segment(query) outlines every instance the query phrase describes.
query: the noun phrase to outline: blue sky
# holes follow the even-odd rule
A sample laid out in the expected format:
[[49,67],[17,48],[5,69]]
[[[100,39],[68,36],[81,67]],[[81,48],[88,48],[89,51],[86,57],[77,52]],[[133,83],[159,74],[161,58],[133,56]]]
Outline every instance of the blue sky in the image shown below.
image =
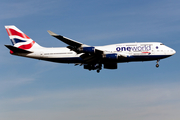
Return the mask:
[[[176,0],[153,0],[149,1],[139,0],[93,0],[89,1],[77,0],[76,1],[70,0],[34,0],[28,1],[18,0],[14,1],[6,0],[2,0],[0,6],[0,35],[1,39],[0,56],[1,56],[0,63],[0,118],[2,120],[30,120],[34,119],[43,120],[47,120],[51,119],[56,120],[62,119],[67,120],[107,120],[111,119],[116,120],[122,119],[127,120],[150,120],[154,119],[175,120],[179,120],[180,102],[180,90],[179,86],[180,66],[179,62],[180,60],[179,51],[180,39],[180,1]],[[120,63],[117,70],[103,70],[98,74],[94,71],[83,70],[83,67],[65,64],[54,63],[15,56],[10,55],[8,49],[3,46],[6,44],[11,44],[11,43],[4,27],[6,25],[15,25],[39,44],[45,47],[63,47],[67,45],[50,36],[46,31],[51,30],[57,33],[89,45],[103,45],[128,42],[161,42],[170,47],[176,50],[177,53],[171,57],[160,61],[160,66],[158,69],[155,67],[156,61],[144,62]]]

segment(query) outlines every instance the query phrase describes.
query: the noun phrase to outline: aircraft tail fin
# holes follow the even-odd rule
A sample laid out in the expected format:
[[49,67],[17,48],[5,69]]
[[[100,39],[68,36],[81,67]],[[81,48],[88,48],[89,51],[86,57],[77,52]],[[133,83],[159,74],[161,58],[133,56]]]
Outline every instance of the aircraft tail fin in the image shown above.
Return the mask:
[[31,49],[40,47],[42,47],[33,40],[25,34],[15,26],[13,25],[9,26],[5,26],[6,29],[10,39],[14,47],[15,47],[26,50],[31,50]]

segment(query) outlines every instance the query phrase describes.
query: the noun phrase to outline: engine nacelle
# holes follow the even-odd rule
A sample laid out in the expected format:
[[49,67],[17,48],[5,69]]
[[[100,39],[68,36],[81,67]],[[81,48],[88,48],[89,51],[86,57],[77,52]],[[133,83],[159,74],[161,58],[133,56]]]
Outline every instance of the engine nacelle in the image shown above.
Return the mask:
[[118,55],[114,53],[112,54],[105,54],[104,53],[103,58],[110,59],[118,59]]
[[104,68],[107,69],[117,69],[117,63],[107,63],[109,64],[104,64]]
[[77,49],[81,52],[90,53],[95,53],[95,47],[81,47]]
[[85,64],[84,67],[84,69],[91,69],[91,65],[87,64]]

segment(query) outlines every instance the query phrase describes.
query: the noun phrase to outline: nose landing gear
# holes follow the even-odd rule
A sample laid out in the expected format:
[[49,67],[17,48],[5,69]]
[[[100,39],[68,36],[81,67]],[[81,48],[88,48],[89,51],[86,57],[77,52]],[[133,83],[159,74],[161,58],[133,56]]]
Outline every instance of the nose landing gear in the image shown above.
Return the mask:
[[156,65],[157,69],[159,67],[159,63],[160,59],[158,59],[156,63],[157,63]]
[[159,64],[156,64],[157,69],[159,66]]

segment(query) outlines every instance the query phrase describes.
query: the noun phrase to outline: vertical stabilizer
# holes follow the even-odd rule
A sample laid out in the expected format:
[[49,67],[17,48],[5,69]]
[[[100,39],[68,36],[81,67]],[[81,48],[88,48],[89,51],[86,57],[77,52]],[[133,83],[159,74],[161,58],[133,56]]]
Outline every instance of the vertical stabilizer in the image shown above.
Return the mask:
[[14,47],[21,48],[19,49],[29,50],[34,48],[38,48],[38,47],[40,48],[41,46],[39,45],[33,40],[25,34],[15,26],[13,25],[9,26],[5,26],[6,29],[10,39]]

